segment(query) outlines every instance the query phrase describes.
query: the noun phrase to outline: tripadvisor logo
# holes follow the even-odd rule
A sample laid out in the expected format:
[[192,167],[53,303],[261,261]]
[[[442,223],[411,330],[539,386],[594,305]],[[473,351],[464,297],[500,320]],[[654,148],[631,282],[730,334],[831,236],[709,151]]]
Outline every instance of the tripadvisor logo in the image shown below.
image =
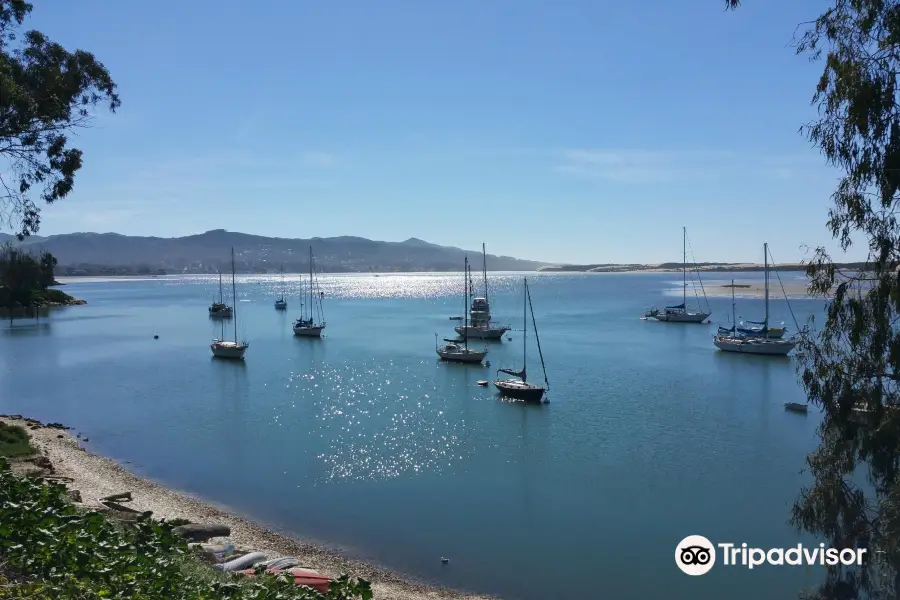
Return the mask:
[[815,565],[826,566],[844,565],[849,566],[863,564],[866,549],[852,548],[842,549],[827,547],[823,544],[809,548],[800,544],[787,548],[771,548],[767,549],[752,547],[745,543],[723,543],[713,544],[708,538],[698,535],[690,535],[682,540],[676,547],[675,556],[676,565],[685,573],[692,576],[704,575],[710,571],[717,562],[717,556],[721,565],[744,567],[751,570],[762,565],[785,566]]

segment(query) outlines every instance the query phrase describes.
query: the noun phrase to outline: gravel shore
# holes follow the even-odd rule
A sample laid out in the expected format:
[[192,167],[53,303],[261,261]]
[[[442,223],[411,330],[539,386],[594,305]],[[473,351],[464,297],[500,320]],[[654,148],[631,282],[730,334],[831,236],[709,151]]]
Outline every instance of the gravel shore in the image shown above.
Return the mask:
[[113,461],[86,451],[77,439],[64,430],[51,426],[43,426],[33,420],[0,415],[0,421],[25,427],[31,436],[33,445],[51,462],[53,476],[72,479],[64,480],[70,490],[78,490],[85,505],[97,505],[98,499],[111,495],[131,491],[134,499],[127,507],[142,511],[153,511],[154,517],[171,519],[182,518],[198,523],[227,525],[231,530],[230,540],[238,548],[263,552],[271,558],[282,556],[295,556],[303,561],[302,565],[319,571],[329,576],[336,576],[345,573],[370,580],[376,600],[490,600],[488,596],[472,595],[418,583],[373,565],[345,558],[329,550],[282,535],[257,524],[210,505],[194,497],[170,489],[131,473]]

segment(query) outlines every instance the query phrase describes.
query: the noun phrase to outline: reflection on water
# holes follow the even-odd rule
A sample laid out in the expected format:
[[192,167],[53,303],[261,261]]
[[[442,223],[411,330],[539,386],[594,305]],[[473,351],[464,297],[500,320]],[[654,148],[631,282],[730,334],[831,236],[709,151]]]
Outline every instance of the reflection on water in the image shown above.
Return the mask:
[[[291,399],[290,409],[295,410],[300,405],[311,406],[316,423],[310,423],[311,432],[318,435],[326,449],[316,456],[325,466],[324,480],[344,479],[363,480],[389,479],[409,472],[438,471],[460,458],[459,435],[467,428],[464,420],[451,421],[446,414],[447,399],[441,396],[437,387],[423,382],[408,366],[400,369],[392,365],[365,364],[336,367],[325,366],[303,373],[291,374],[287,386]],[[280,424],[283,415],[275,415],[274,422]]]
[[[760,539],[772,547],[798,543],[787,507],[802,483],[803,456],[812,446],[819,415],[785,416],[783,402],[804,400],[791,359],[722,353],[711,344],[716,328],[731,316],[731,298],[711,298],[712,325],[686,325],[639,321],[645,306],[666,304],[671,275],[529,275],[553,404],[549,406],[506,401],[478,379],[493,380],[498,366],[522,368],[521,332],[489,347],[490,368],[441,363],[434,352],[434,333],[450,338],[463,305],[461,273],[367,276],[321,275],[328,326],[325,339],[294,337],[290,324],[300,311],[298,276],[287,277],[289,310],[274,310],[281,276],[238,276],[238,336],[251,340],[245,361],[213,360],[208,343],[224,329],[230,339],[234,323],[208,320],[209,299],[218,294],[218,276],[162,277],[153,280],[70,284],[65,291],[90,303],[51,314],[51,319],[0,327],[0,412],[28,413],[38,419],[65,422],[88,434],[98,451],[141,465],[141,472],[308,536],[351,547],[386,564],[432,580],[524,600],[595,596],[598,577],[610,598],[657,597],[663,588],[673,597],[744,600],[794,594],[808,577],[801,571],[773,570],[745,585],[728,572],[690,582],[672,565],[671,546],[690,532],[725,539]],[[491,302],[496,318],[521,326],[521,274],[490,274]],[[821,311],[821,302],[792,301],[797,316]],[[554,577],[522,577],[523,566],[537,563]],[[761,314],[761,301],[750,299],[740,305],[745,314]],[[772,321],[790,319],[783,302],[772,305]],[[540,378],[540,358],[530,350],[527,370]],[[442,568],[437,557],[453,555],[453,569]]]

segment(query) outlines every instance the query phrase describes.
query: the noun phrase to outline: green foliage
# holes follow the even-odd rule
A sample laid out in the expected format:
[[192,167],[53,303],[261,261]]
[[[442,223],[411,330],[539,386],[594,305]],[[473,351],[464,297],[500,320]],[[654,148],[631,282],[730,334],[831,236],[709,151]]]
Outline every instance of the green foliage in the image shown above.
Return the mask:
[[28,433],[23,427],[16,425],[9,425],[0,421],[0,457],[8,457],[12,458],[17,457],[29,456],[35,453],[35,449],[30,444]]
[[91,53],[81,50],[70,52],[38,31],[25,31],[19,40],[18,30],[33,7],[23,0],[0,0],[0,155],[9,165],[8,174],[0,175],[0,210],[9,226],[17,229],[20,239],[38,231],[40,223],[40,209],[28,194],[34,187],[43,201],[51,203],[68,195],[73,190],[75,173],[82,167],[82,151],[68,146],[67,131],[89,124],[93,108],[103,101],[113,113],[120,104],[115,85],[107,70]]
[[[900,356],[900,223],[896,220],[900,187],[900,110],[897,75],[900,70],[900,0],[833,0],[833,5],[809,26],[797,42],[797,51],[825,62],[813,99],[820,118],[802,129],[829,162],[844,173],[833,195],[827,226],[845,251],[859,238],[869,248],[867,265],[857,272],[843,273],[821,247],[807,269],[812,293],[829,298],[825,321],[817,337],[806,340],[798,351],[800,378],[811,400],[823,409],[819,448],[806,459],[814,483],[803,490],[793,509],[792,523],[839,547],[868,548],[868,563],[858,570],[830,566],[826,580],[815,593],[815,598],[900,598]],[[862,474],[867,475],[867,485],[861,485]]]
[[83,512],[67,501],[63,485],[13,475],[0,458],[0,562],[18,583],[0,585],[0,599],[22,598],[66,600],[90,600],[104,598],[127,598],[137,600],[370,600],[372,596],[369,584],[363,580],[353,581],[346,576],[333,581],[327,594],[294,584],[291,577],[266,574],[251,578],[238,575],[217,573],[197,563],[183,540],[172,533],[173,525],[143,518],[129,525],[115,525],[96,512]]
[[39,259],[28,253],[9,244],[0,247],[0,307],[8,308],[41,306],[51,303],[66,304],[74,299],[59,290],[48,289],[47,286],[55,283],[53,269],[58,261],[50,252],[42,252]]

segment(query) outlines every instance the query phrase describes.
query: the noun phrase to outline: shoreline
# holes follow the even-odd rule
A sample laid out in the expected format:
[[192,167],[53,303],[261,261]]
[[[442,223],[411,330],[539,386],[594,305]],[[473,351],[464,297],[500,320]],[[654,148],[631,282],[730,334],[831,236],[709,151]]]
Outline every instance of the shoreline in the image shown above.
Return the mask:
[[223,524],[232,529],[228,538],[236,547],[265,553],[269,557],[294,556],[302,560],[304,565],[331,577],[347,574],[371,581],[375,600],[496,600],[495,597],[473,594],[427,584],[412,577],[399,574],[371,563],[346,557],[333,550],[286,535],[224,508],[130,472],[117,462],[87,451],[74,436],[57,424],[46,425],[19,415],[0,415],[0,421],[24,427],[39,455],[49,459],[53,476],[61,477],[70,490],[78,490],[85,506],[97,505],[100,498],[129,491],[133,493],[133,501],[128,507],[141,511],[152,511],[155,519],[188,519],[194,523]]

